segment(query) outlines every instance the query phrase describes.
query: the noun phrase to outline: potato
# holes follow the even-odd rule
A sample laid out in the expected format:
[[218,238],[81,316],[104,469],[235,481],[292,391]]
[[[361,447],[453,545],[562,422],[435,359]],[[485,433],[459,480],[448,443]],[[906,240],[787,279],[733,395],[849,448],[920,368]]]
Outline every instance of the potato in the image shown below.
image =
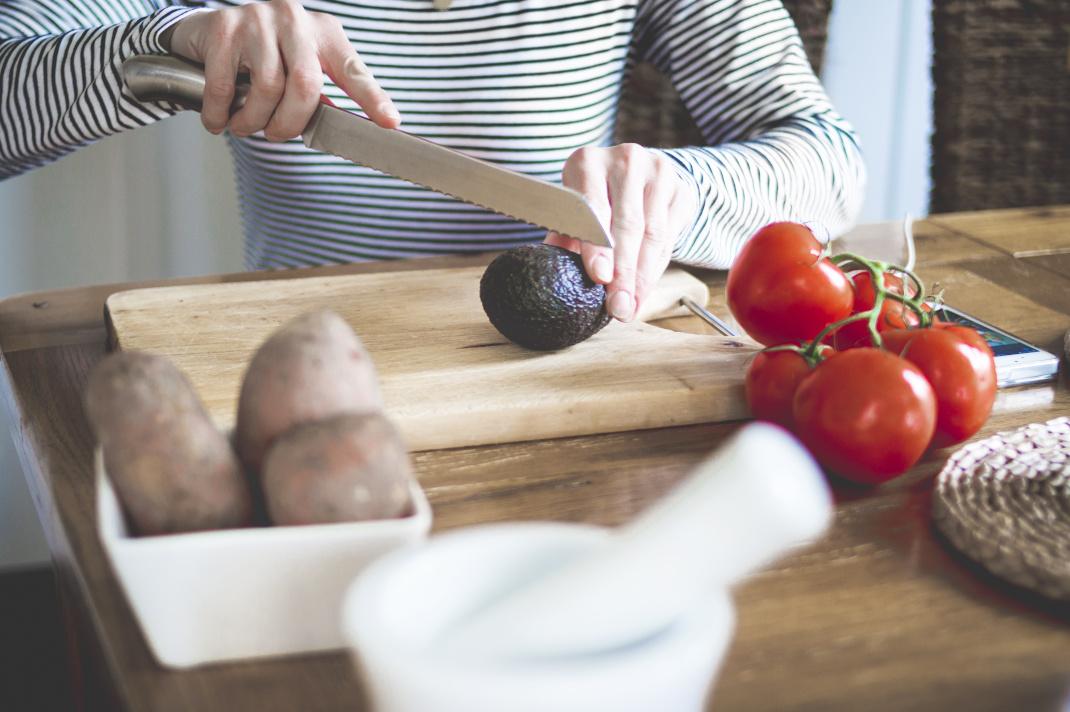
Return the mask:
[[267,454],[262,475],[262,484],[269,517],[276,526],[354,521],[400,517],[411,513],[410,483],[413,477],[410,458],[399,433],[387,418],[380,414],[345,414],[298,426],[278,439]]
[[251,488],[226,437],[213,424],[188,379],[167,358],[140,352],[120,352],[108,356],[92,370],[85,399],[88,417],[102,449],[106,469],[133,529],[139,534],[150,535],[238,527],[250,524],[253,510]]
[[259,472],[266,452],[276,438],[294,426],[346,412],[359,413],[374,413],[382,410],[382,400],[374,364],[358,338],[341,317],[327,309],[300,315],[278,329],[256,352],[245,373],[239,399],[235,439],[239,457],[250,472]]

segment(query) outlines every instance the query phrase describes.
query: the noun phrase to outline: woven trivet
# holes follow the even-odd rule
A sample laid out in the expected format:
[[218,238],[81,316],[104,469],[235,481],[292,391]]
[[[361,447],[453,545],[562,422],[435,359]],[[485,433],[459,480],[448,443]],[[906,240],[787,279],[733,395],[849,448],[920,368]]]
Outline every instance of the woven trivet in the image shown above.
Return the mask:
[[953,454],[937,477],[933,502],[933,515],[937,527],[954,546],[999,577],[1052,598],[1070,600],[1070,418],[1061,417],[1044,423],[1032,424],[967,445]]

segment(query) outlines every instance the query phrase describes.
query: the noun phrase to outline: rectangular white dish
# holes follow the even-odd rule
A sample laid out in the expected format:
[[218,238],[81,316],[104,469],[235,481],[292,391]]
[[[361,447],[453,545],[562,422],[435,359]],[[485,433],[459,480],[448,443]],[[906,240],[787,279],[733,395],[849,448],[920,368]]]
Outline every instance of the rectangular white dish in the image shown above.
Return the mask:
[[431,527],[431,509],[423,490],[414,482],[412,486],[413,514],[403,518],[339,524],[253,528],[146,537],[131,537],[115,493],[104,470],[99,448],[95,457],[98,527],[103,546],[154,655],[164,666],[180,668],[241,659],[314,652],[345,648],[340,614],[345,591],[358,572],[381,554],[424,541]]

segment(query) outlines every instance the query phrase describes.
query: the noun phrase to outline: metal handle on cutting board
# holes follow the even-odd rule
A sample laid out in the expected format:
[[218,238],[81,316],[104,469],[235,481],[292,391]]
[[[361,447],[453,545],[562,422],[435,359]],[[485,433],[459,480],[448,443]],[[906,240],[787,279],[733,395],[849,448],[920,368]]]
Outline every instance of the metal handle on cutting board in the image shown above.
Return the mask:
[[[198,112],[202,109],[205,84],[204,67],[190,60],[168,55],[138,55],[123,61],[122,72],[125,83],[139,101],[168,101]],[[230,109],[231,115],[243,106],[247,98],[251,85],[246,75],[239,75],[232,104]]]

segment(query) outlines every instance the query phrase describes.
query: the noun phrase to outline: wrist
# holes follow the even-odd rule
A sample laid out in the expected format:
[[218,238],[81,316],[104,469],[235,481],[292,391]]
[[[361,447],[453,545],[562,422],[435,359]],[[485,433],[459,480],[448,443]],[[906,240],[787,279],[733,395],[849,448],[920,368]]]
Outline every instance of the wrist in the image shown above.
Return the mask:
[[688,198],[680,201],[683,209],[687,210],[689,214],[680,216],[680,228],[674,240],[674,257],[679,249],[693,242],[696,234],[702,227],[703,207],[703,193],[702,188],[697,177],[686,168],[670,150],[664,150],[664,154],[668,157],[676,172],[680,186],[679,190]]

